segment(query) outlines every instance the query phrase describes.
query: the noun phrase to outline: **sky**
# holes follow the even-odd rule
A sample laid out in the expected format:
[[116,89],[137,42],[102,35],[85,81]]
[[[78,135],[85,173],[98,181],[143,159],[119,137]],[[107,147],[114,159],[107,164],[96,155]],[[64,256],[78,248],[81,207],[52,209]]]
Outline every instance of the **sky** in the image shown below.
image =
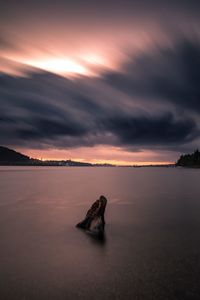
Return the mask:
[[161,164],[175,162],[181,153],[191,152],[200,146],[200,2],[192,0],[144,1],[115,0],[100,1],[94,0],[20,1],[0,0],[0,145],[10,147],[35,158],[50,159],[69,159],[99,163],[106,162],[126,165],[145,164]]

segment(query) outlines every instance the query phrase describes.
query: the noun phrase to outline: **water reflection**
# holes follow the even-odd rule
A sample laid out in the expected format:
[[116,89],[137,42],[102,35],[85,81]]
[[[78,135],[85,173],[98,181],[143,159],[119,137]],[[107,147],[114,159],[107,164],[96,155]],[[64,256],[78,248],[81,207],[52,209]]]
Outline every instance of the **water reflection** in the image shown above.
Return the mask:
[[105,230],[101,235],[97,235],[93,234],[89,231],[84,231],[84,230],[80,228],[76,228],[79,230],[83,232],[88,239],[89,240],[94,244],[98,245],[103,246],[105,245],[107,240]]
[[[33,168],[33,172],[24,168],[24,172],[0,172],[0,189],[1,193],[0,202],[0,235],[1,239],[0,258],[0,264],[4,274],[0,281],[1,299],[61,299],[75,299],[79,300],[92,299],[104,300],[109,299],[161,299],[165,300],[174,299],[182,295],[187,299],[200,299],[200,287],[197,281],[199,277],[200,245],[199,233],[200,229],[200,195],[199,180],[200,170],[160,168],[70,168],[43,169]],[[76,228],[77,221],[81,220],[93,200],[103,192],[109,198],[105,216],[106,222],[104,234],[100,239]],[[191,290],[194,295],[188,294]],[[173,296],[178,292],[178,296]]]
[[93,235],[89,234],[88,234],[92,243],[97,244],[95,245],[105,246],[107,241],[105,231],[102,235],[98,236]]

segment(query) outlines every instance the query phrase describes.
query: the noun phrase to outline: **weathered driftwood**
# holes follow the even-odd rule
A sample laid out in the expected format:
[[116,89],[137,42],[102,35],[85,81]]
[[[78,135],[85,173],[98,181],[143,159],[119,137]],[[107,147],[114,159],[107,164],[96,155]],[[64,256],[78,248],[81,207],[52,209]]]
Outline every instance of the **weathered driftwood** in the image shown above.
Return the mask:
[[107,202],[107,200],[104,196],[100,196],[100,198],[94,202],[89,210],[88,210],[84,220],[77,224],[76,226],[79,228],[85,229],[86,230],[91,234],[97,236],[102,236],[104,233],[105,222],[104,215]]

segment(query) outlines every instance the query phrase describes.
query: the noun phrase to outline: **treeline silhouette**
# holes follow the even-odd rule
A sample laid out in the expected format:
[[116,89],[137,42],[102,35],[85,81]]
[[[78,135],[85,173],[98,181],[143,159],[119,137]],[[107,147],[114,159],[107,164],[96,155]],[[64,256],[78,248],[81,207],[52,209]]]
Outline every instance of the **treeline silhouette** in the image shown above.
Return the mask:
[[200,167],[200,152],[198,149],[191,154],[189,154],[181,155],[176,164],[178,166],[192,166],[196,167],[194,166]]

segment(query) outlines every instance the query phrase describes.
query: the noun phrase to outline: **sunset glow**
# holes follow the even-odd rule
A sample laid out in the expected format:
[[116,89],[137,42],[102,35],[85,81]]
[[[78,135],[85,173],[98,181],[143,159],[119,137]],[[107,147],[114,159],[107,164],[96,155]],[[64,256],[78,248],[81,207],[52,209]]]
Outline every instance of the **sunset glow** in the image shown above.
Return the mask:
[[167,158],[169,154],[167,153],[162,154],[151,151],[143,151],[136,153],[131,153],[122,149],[115,147],[96,146],[92,148],[83,147],[70,150],[65,149],[61,150],[56,149],[40,150],[33,150],[35,149],[27,150],[19,148],[18,147],[18,151],[22,152],[30,157],[45,160],[70,160],[83,162],[87,162],[95,164],[112,164],[120,166],[125,166],[125,165],[129,166],[152,165],[158,165],[173,164],[175,160],[174,156],[174,160],[168,161]]
[[102,70],[106,69],[110,69],[114,70],[119,68],[120,62],[119,58],[114,59],[108,56],[106,58],[106,52],[104,57],[94,54],[90,54],[85,55],[85,54],[72,58],[55,56],[49,57],[34,55],[29,58],[21,56],[3,54],[1,60],[0,71],[5,72],[9,74],[20,74],[20,70],[24,68],[26,69],[30,67],[50,72],[66,77],[72,77],[77,75],[90,76],[90,77],[97,76],[101,74]]
[[36,60],[30,61],[25,61],[26,64],[31,66],[34,67],[42,69],[48,71],[58,74],[63,75],[71,75],[75,74],[84,75],[89,75],[90,73],[88,69],[87,69],[82,65],[74,61],[69,59],[53,58],[51,59]]

